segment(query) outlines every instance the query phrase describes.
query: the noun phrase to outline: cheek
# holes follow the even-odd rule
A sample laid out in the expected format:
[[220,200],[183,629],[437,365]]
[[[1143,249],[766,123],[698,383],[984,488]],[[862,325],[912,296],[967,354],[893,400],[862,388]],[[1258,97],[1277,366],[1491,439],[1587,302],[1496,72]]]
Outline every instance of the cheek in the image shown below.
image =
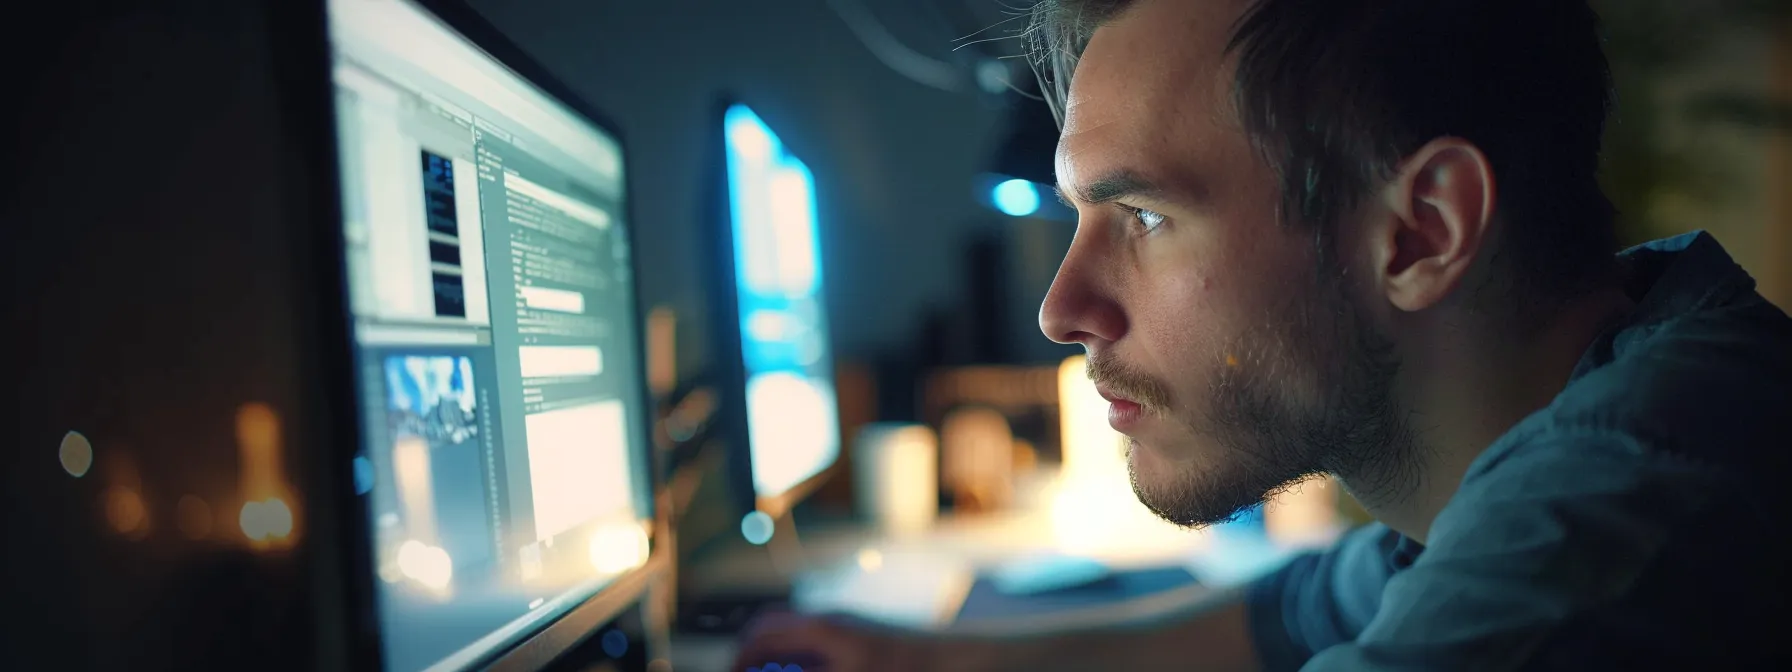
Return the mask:
[[1223,342],[1234,313],[1226,299],[1224,282],[1211,273],[1184,271],[1149,272],[1143,278],[1130,313],[1134,329],[1145,347],[1136,356],[1144,361],[1159,360],[1164,374],[1171,374],[1214,356],[1210,351],[1218,343]]

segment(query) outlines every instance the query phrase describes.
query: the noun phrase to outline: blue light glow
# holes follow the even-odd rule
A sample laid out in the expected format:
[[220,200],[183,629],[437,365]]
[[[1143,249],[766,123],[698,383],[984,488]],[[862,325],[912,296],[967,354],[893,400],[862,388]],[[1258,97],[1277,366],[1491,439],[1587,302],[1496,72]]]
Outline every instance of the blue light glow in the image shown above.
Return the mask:
[[992,199],[997,208],[1009,216],[1022,217],[1036,213],[1040,206],[1040,196],[1037,187],[1029,181],[1018,179],[1009,179],[998,184],[993,190]]
[[[726,111],[724,122],[737,297],[748,398],[748,440],[756,494],[770,497],[787,491],[835,461],[840,443],[833,393],[827,322],[821,299],[823,269],[816,188],[812,172],[800,159],[788,153],[778,135],[748,108],[736,104]],[[743,520],[743,534],[755,544],[758,527],[748,528],[752,520]],[[762,527],[765,540],[771,536],[769,518]]]
[[353,459],[353,470],[355,487],[357,495],[366,495],[372,490],[374,483],[374,477],[373,466],[366,456],[358,456]]
[[629,641],[627,635],[619,630],[612,629],[603,634],[600,643],[601,647],[605,654],[612,658],[621,658],[628,651]]
[[760,511],[755,510],[743,517],[741,524],[742,535],[747,541],[755,545],[762,545],[768,542],[773,535],[773,522],[770,516]]

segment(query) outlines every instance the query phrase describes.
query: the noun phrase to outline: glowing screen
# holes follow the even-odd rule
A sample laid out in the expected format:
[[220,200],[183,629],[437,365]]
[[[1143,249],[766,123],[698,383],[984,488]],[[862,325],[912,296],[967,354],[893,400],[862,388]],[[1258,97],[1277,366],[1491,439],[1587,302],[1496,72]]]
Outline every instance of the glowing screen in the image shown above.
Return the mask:
[[356,487],[370,509],[384,666],[397,671],[472,667],[529,636],[647,559],[651,505],[634,282],[623,203],[624,181],[620,147],[612,136],[551,98],[408,0],[329,0],[346,259],[365,437],[355,461]]
[[749,108],[735,104],[724,117],[737,296],[746,385],[749,439],[756,491],[764,497],[783,493],[826,468],[837,456],[840,443],[826,320],[821,301],[822,272],[814,181],[808,166],[788,153],[777,135]]

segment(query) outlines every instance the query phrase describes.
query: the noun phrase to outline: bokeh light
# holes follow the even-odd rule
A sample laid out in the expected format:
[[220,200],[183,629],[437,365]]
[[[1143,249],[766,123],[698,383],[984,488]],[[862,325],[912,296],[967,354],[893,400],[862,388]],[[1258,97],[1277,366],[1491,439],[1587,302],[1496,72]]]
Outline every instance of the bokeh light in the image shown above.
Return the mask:
[[993,190],[992,201],[999,210],[1011,216],[1022,217],[1034,214],[1040,208],[1040,196],[1037,187],[1029,181],[1020,179],[1009,179],[998,184]]
[[604,633],[600,641],[601,647],[605,654],[612,658],[620,658],[627,653],[629,642],[627,635],[619,630],[611,629]]
[[398,555],[398,565],[403,575],[428,588],[439,591],[444,590],[450,585],[453,575],[452,560],[444,549],[431,546],[415,540],[409,540],[401,544]]
[[81,433],[74,431],[70,431],[63,438],[59,447],[59,459],[62,466],[67,473],[74,477],[79,478],[85,475],[91,467],[93,462],[93,451],[90,441]]
[[774,522],[769,515],[760,511],[753,511],[744,516],[741,523],[741,531],[744,538],[750,543],[757,545],[762,545],[768,542],[773,536]]
[[291,533],[293,526],[292,512],[288,504],[279,497],[245,503],[239,516],[239,525],[246,536],[253,541],[262,541],[284,539]]
[[107,520],[118,533],[133,537],[137,537],[148,530],[147,508],[141,495],[135,488],[120,486],[107,489],[104,507]]
[[374,471],[370,460],[365,456],[356,456],[353,461],[353,476],[356,491],[358,495],[365,495],[371,492],[374,484]]

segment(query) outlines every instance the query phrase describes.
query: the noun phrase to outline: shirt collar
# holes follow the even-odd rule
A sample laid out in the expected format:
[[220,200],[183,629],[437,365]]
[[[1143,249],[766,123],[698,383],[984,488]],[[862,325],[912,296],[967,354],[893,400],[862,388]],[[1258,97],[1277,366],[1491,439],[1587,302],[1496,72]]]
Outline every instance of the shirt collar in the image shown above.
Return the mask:
[[1739,295],[1753,291],[1755,282],[1709,233],[1699,230],[1638,245],[1619,253],[1619,262],[1627,271],[1626,291],[1638,301],[1629,314],[1611,327],[1591,345],[1570,377],[1574,380],[1611,361],[1628,346],[1645,338],[1661,327],[1687,315],[1731,303]]
[[1634,326],[1658,323],[1689,313],[1722,305],[1733,299],[1737,294],[1754,290],[1754,281],[1732,258],[1713,236],[1701,230],[1643,244],[1620,253],[1619,259],[1633,268],[1632,285],[1642,297],[1628,322]]
[[1403,571],[1414,563],[1424,548],[1422,544],[1411,538],[1404,535],[1399,535],[1392,549],[1389,553],[1387,559],[1390,568],[1395,572]]

